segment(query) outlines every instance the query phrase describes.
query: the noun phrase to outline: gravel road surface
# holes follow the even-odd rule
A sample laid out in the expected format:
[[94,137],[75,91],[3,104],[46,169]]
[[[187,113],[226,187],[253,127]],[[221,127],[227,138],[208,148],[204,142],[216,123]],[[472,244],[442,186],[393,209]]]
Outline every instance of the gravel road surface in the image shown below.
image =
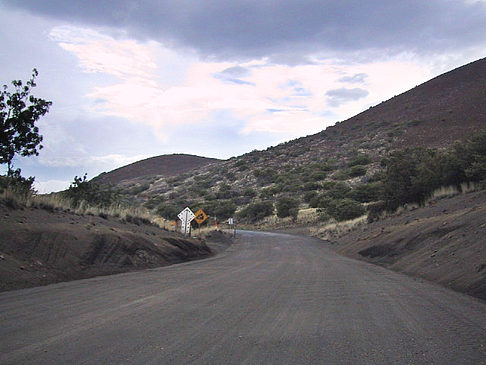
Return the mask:
[[312,238],[270,233],[239,232],[238,242],[214,258],[140,272],[114,275],[9,292],[0,293],[0,364],[439,364],[486,364],[486,304],[481,301],[423,281],[392,272],[380,267],[339,256],[328,249],[326,243]]

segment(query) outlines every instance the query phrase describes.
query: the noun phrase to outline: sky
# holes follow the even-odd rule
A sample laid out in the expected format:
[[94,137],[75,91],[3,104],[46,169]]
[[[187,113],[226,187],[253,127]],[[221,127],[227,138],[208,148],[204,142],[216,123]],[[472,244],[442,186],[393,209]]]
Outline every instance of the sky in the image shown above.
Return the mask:
[[138,0],[0,0],[0,85],[15,79],[27,80],[34,66],[39,72],[34,95],[53,102],[50,112],[38,122],[44,146],[38,157],[16,158],[14,162],[24,176],[35,176],[38,192],[45,193],[67,188],[75,175],[92,177],[136,161],[161,154],[184,153],[225,159],[320,131],[445,72],[486,56],[486,0],[403,0],[399,1],[367,0]]

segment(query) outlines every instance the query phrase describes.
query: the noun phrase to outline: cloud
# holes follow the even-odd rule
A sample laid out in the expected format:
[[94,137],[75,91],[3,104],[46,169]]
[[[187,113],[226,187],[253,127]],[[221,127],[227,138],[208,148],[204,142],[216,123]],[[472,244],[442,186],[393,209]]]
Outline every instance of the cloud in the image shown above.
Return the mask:
[[240,85],[255,85],[252,83],[242,79],[251,75],[251,71],[247,68],[238,65],[236,66],[230,67],[218,73],[214,74],[215,78],[227,83],[232,83]]
[[328,102],[330,106],[336,107],[340,105],[351,101],[355,101],[362,98],[366,97],[369,93],[368,91],[360,88],[351,88],[353,89],[345,88],[336,89],[330,90],[326,92]]
[[109,36],[90,29],[71,26],[60,26],[51,30],[50,34],[50,38],[56,42],[62,48],[76,55],[80,63],[80,67],[86,72],[93,73],[104,73],[125,79],[130,78],[135,78],[150,79],[157,66],[156,65],[151,47],[151,43],[143,44],[137,42],[133,40],[117,40]]
[[367,74],[363,73],[358,73],[351,76],[345,76],[340,78],[339,80],[340,82],[349,83],[363,83],[366,79],[368,76]]
[[395,52],[407,50],[430,53],[462,49],[484,43],[484,25],[486,21],[486,5],[484,1],[471,1],[415,0],[384,2],[380,0],[321,1],[313,0],[298,2],[293,0],[259,1],[236,0],[228,1],[209,0],[205,1],[179,0],[142,1],[134,2],[130,0],[106,1],[90,0],[81,2],[73,0],[52,0],[48,1],[28,0],[4,0],[6,5],[64,20],[73,20],[94,26],[121,29],[131,36],[141,40],[152,39],[167,45],[197,49],[202,55],[227,60],[240,60],[275,56],[274,60],[288,64],[305,62],[307,56],[320,53],[329,54],[363,51],[379,52],[384,49]]

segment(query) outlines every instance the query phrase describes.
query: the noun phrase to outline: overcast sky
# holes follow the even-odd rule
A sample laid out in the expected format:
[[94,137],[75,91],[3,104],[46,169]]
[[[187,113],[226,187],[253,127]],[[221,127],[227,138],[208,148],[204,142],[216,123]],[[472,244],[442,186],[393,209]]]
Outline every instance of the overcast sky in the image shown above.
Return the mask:
[[89,178],[140,159],[162,154],[187,153],[210,157],[227,158],[317,132],[449,70],[486,56],[486,0],[402,0],[398,1],[368,0],[206,0],[151,0],[141,1],[119,0],[0,0],[0,83],[5,84],[14,79],[28,79],[32,67],[39,70],[38,86],[33,95],[53,101],[51,112],[38,123],[44,138],[44,148],[39,156],[14,161],[26,177],[34,174],[40,193],[66,188],[75,175],[87,173]]

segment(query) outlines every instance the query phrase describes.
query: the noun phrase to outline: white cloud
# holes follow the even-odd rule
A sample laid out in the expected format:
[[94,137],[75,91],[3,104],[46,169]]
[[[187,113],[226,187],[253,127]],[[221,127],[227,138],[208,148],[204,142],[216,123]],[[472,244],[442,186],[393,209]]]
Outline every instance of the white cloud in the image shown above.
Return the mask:
[[[155,42],[142,43],[134,40],[119,39],[87,29],[65,27],[52,30],[51,36],[64,49],[75,54],[84,72],[105,74],[117,77],[111,84],[96,86],[87,96],[97,101],[91,105],[90,112],[114,116],[152,127],[159,138],[164,141],[171,137],[171,130],[182,125],[192,125],[211,124],[211,116],[222,110],[228,110],[236,119],[244,121],[239,132],[246,134],[253,131],[275,133],[295,137],[317,132],[339,120],[343,120],[369,107],[424,80],[429,72],[406,55],[400,55],[388,60],[356,64],[346,64],[338,60],[327,60],[301,65],[277,65],[263,59],[240,64],[228,62],[214,62],[201,60],[190,54],[183,55],[167,49]],[[172,71],[166,65],[173,65],[175,59],[183,60],[177,78],[173,77],[167,84],[163,82]],[[359,94],[349,95],[348,82],[360,81]],[[348,90],[348,95],[330,95],[337,90]]]
[[153,76],[153,72],[157,68],[153,55],[153,49],[155,46],[155,42],[149,42],[144,44],[131,40],[118,40],[90,29],[67,26],[53,28],[50,34],[51,39],[57,42],[60,47],[75,54],[79,60],[81,68],[85,71],[91,73],[103,73],[115,76],[124,79],[139,78],[147,81]]

